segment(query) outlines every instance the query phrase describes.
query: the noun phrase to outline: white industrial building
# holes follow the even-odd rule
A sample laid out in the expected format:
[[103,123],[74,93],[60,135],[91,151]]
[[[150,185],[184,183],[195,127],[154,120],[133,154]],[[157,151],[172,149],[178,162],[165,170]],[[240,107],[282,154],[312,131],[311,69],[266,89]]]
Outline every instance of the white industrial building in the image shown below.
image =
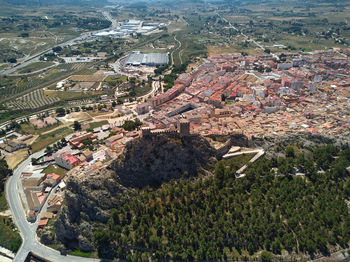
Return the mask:
[[137,51],[130,54],[128,56],[125,61],[125,64],[130,66],[138,66],[142,65],[151,66],[158,66],[167,65],[169,61],[167,53],[150,53],[144,54],[140,52]]

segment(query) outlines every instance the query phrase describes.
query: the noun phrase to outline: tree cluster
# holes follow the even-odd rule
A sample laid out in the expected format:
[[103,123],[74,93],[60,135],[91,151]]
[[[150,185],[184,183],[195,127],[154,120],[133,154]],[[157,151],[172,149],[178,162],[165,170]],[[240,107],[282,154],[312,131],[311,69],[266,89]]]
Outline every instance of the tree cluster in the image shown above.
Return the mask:
[[[331,146],[314,149],[312,158],[307,160],[302,153],[296,153],[293,147],[286,148],[286,158],[262,159],[248,167],[245,178],[236,179],[234,174],[239,165],[234,163],[219,161],[212,176],[192,181],[186,180],[174,181],[164,184],[158,189],[145,188],[138,191],[123,205],[113,209],[106,228],[102,227],[94,233],[95,243],[101,257],[116,257],[140,260],[149,257],[161,259],[168,258],[176,260],[209,260],[235,258],[232,254],[240,254],[247,250],[251,256],[262,250],[265,251],[260,258],[267,262],[272,253],[281,254],[282,250],[313,255],[319,252],[328,253],[330,248],[339,245],[346,248],[350,240],[350,218],[345,200],[350,198],[350,180],[346,169],[350,164],[350,149],[339,152]],[[292,176],[295,168],[302,169],[306,176]],[[321,168],[324,172],[318,172]]]

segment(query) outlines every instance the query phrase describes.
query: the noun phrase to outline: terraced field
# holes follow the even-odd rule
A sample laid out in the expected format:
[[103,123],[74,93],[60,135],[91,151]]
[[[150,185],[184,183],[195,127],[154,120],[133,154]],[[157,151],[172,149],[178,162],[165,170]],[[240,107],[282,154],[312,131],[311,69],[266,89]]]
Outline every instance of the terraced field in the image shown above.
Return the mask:
[[44,96],[44,94],[42,90],[36,90],[32,92],[31,92],[5,104],[7,108],[16,110],[17,109],[34,109],[43,107],[47,105],[53,104],[56,102],[60,101],[60,99],[56,97],[48,97]]
[[4,102],[9,100],[10,98],[24,94],[28,92],[48,86],[57,82],[67,77],[76,71],[82,70],[89,65],[86,63],[77,63],[75,64],[62,64],[44,73],[39,75],[35,75],[28,77],[18,78],[20,77],[9,77],[0,79],[0,102]]

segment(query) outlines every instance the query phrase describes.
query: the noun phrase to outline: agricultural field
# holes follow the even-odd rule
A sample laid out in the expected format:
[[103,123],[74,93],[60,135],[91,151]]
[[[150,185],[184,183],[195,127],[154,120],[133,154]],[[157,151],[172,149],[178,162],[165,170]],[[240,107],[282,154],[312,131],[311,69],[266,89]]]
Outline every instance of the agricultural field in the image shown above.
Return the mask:
[[35,62],[16,71],[14,74],[26,74],[38,71],[39,70],[41,70],[51,66],[55,64],[52,62]]
[[0,77],[0,102],[10,102],[11,98],[18,97],[25,94],[38,89],[49,86],[56,83],[61,80],[66,78],[75,72],[91,66],[90,64],[86,63],[73,63],[71,64],[61,64],[54,68],[48,70],[42,73],[24,77],[13,76],[9,77]]
[[78,36],[82,32],[102,29],[110,27],[110,22],[103,17],[98,10],[87,7],[71,7],[67,10],[54,6],[46,7],[42,6],[40,9],[33,7],[28,7],[8,5],[2,3],[2,10],[0,13],[0,40],[0,48],[2,51],[0,55],[0,61],[5,61],[13,59],[19,59],[27,55],[31,55],[50,48],[57,44],[68,40]]
[[20,97],[13,101],[6,103],[5,106],[9,109],[15,110],[16,109],[33,109],[42,108],[49,105],[52,105],[61,100],[57,97],[53,97],[45,96],[43,90],[39,89],[41,90],[36,90]]
[[44,93],[46,97],[55,98],[57,98],[63,101],[67,101],[82,100],[86,99],[90,101],[92,99],[96,99],[103,95],[107,93],[104,91],[92,91],[84,92],[64,91],[59,91],[45,90]]
[[[346,0],[341,2],[325,1],[316,4],[312,1],[306,3],[303,1],[285,2],[275,2],[255,3],[249,4],[248,2],[239,7],[232,5],[224,11],[220,13],[231,22],[239,31],[256,40],[266,47],[272,46],[276,44],[281,44],[286,46],[288,51],[306,51],[321,50],[331,48],[343,48],[350,45],[350,32],[347,20],[349,12],[350,1]],[[276,49],[271,51],[284,51]]]

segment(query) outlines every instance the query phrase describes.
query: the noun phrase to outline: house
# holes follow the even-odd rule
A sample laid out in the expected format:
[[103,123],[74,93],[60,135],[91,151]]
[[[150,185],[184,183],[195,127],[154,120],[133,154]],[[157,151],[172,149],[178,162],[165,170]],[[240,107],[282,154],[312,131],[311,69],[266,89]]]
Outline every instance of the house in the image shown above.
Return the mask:
[[80,162],[80,160],[76,157],[68,153],[63,153],[55,157],[55,163],[60,166],[66,169],[70,170],[74,167],[77,166]]
[[87,149],[82,152],[82,153],[86,160],[86,161],[90,161],[93,160],[93,156],[92,152],[88,149]]
[[141,115],[149,112],[149,104],[147,103],[140,103],[142,104],[138,104],[137,107],[137,111],[138,115]]
[[48,219],[46,218],[42,219],[39,220],[41,221],[39,221],[37,230],[39,231],[43,229],[47,224],[48,223]]
[[7,152],[10,153],[14,152],[26,147],[26,144],[21,142],[17,142],[12,140],[4,140],[4,143],[0,144],[0,149],[2,149]]
[[44,212],[43,214],[42,212],[41,219],[52,219],[54,216],[55,215],[51,212]]
[[24,191],[27,201],[28,206],[30,211],[34,211],[37,212],[40,210],[44,203],[47,196],[48,195],[43,193],[40,191],[40,188],[28,188],[24,190]]
[[27,140],[33,137],[33,135],[29,134],[31,135],[24,135],[19,138],[19,139],[17,140],[22,142]]
[[59,182],[61,178],[59,175],[52,173],[53,174],[48,174],[46,180],[44,182],[45,184],[50,186],[52,187],[56,186]]
[[36,212],[33,210],[29,210],[27,216],[27,220],[30,222],[35,222],[36,218]]
[[83,141],[90,139],[94,142],[96,140],[97,136],[94,134],[90,132],[85,134],[84,134],[74,137],[69,140],[69,143],[72,147],[77,148],[81,148],[83,145]]
[[123,134],[121,133],[122,134],[118,134],[110,137],[106,139],[105,143],[107,147],[110,147],[112,143],[122,138],[123,138]]
[[47,211],[47,212],[51,212],[55,213],[59,211],[60,210],[63,203],[63,198],[61,196],[55,195],[51,197],[50,198],[48,202]]

